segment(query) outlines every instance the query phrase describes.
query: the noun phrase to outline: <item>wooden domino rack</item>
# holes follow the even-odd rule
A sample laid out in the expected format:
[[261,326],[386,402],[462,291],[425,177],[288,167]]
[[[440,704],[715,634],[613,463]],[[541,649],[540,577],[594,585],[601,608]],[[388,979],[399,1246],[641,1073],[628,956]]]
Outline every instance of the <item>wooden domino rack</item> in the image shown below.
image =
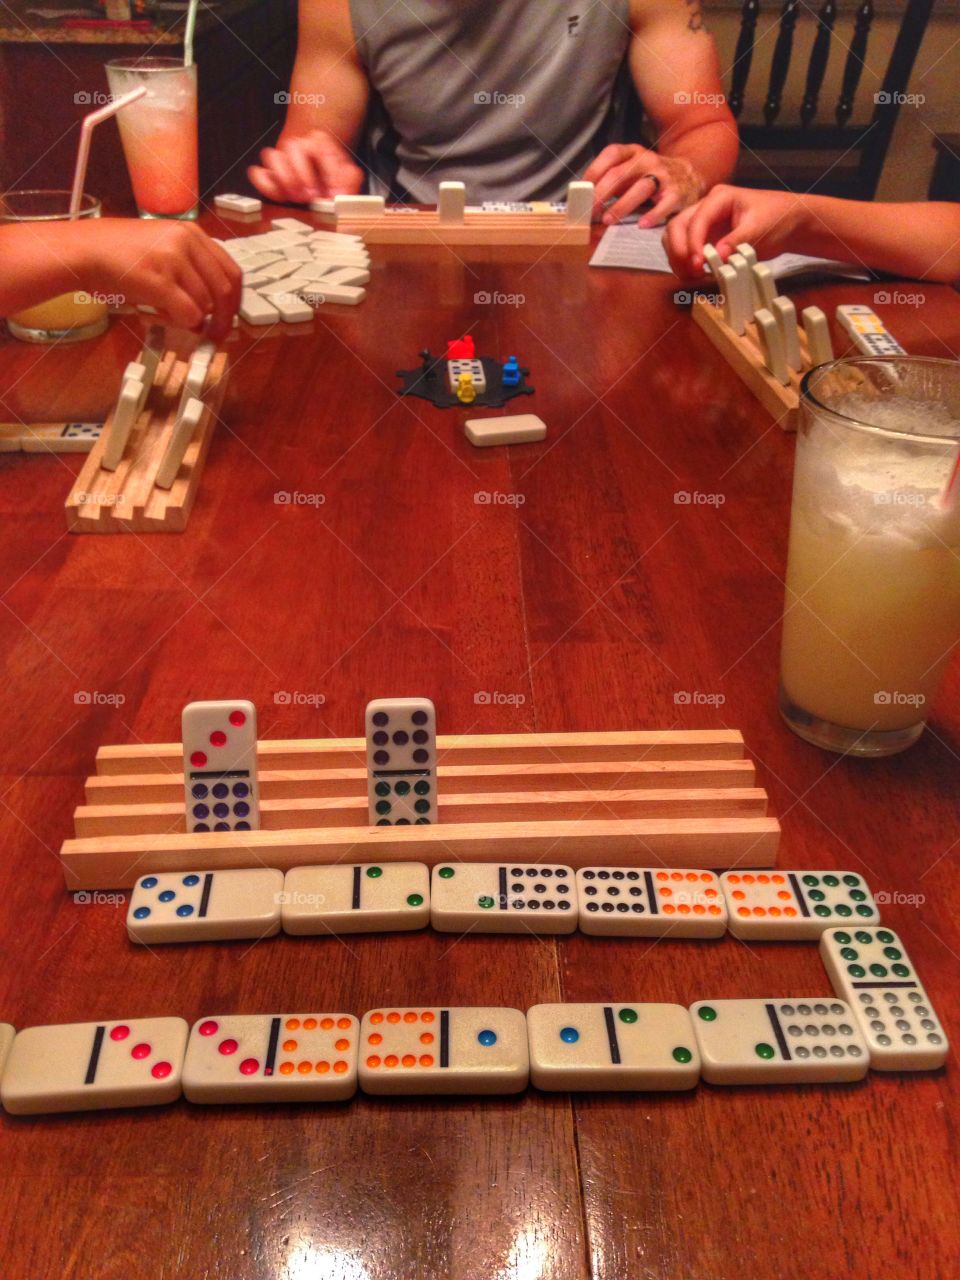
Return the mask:
[[433,244],[449,246],[501,245],[588,245],[591,238],[590,226],[569,224],[563,212],[501,212],[466,210],[461,223],[441,223],[437,209],[412,209],[390,207],[381,214],[351,215],[336,219],[336,230],[341,233],[361,235],[367,244]]
[[100,466],[112,422],[112,414],[78,475],[65,504],[68,530],[79,533],[150,532],[180,532],[186,529],[227,385],[227,354],[218,352],[211,362],[203,393],[204,411],[200,424],[184,455],[177,477],[168,490],[156,486],[157,472],[175,426],[180,395],[190,364],[167,350],[161,361],[144,407],[134,426],[122,460],[114,472]]
[[782,384],[766,367],[756,323],[750,319],[743,336],[738,336],[724,319],[723,308],[698,293],[693,300],[693,319],[779,425],[786,431],[795,432],[798,426],[800,381],[811,366],[809,347],[802,327],[797,328],[803,367],[799,372],[788,368],[788,384]]
[[82,804],[75,810],[75,836],[63,842],[60,857],[69,890],[130,888],[143,872],[271,866],[280,869],[345,860],[488,861],[514,858],[565,863],[576,868],[592,864],[689,866],[714,869],[775,866],[780,832],[737,730],[710,730],[461,736],[438,737],[439,824],[371,828],[367,816],[365,743],[364,739],[268,740],[257,744],[262,829],[250,832],[186,833],[181,744],[101,746]]

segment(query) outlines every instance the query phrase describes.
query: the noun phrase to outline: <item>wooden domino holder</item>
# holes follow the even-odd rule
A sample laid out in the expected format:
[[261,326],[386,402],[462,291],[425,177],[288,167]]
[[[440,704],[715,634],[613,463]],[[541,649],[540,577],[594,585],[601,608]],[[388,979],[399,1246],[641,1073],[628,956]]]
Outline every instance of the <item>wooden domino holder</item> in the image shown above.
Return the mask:
[[175,481],[169,490],[159,489],[154,481],[175,424],[180,395],[189,365],[168,350],[160,364],[144,408],[134,427],[123,458],[115,472],[105,471],[100,464],[112,421],[112,414],[78,476],[65,505],[68,529],[73,532],[102,533],[129,532],[180,532],[185,529],[196,498],[203,469],[226,389],[227,355],[221,352],[212,359],[203,393],[204,411],[198,431],[188,446]]
[[693,319],[779,425],[786,431],[795,432],[798,426],[800,382],[810,366],[810,352],[802,325],[798,329],[802,367],[800,371],[788,369],[788,384],[783,384],[766,368],[756,324],[749,320],[744,336],[740,336],[725,322],[722,308],[699,294],[694,296]]
[[758,788],[740,736],[736,731],[670,732],[439,737],[438,742],[441,823],[432,826],[370,827],[366,811],[365,743],[362,739],[267,741],[258,744],[263,829],[253,832],[185,833],[180,744],[103,747],[97,755],[97,775],[87,780],[86,803],[75,811],[77,837],[65,841],[60,854],[68,889],[129,888],[143,872],[269,866],[281,868],[352,860],[485,861],[518,858],[586,865],[774,866],[780,825],[766,814],[766,794]]
[[514,213],[467,210],[462,223],[440,223],[438,209],[413,210],[390,208],[381,214],[355,215],[337,219],[336,230],[343,233],[361,235],[367,244],[432,244],[449,246],[514,245],[589,245],[591,238],[591,226],[568,223],[565,213],[518,212]]

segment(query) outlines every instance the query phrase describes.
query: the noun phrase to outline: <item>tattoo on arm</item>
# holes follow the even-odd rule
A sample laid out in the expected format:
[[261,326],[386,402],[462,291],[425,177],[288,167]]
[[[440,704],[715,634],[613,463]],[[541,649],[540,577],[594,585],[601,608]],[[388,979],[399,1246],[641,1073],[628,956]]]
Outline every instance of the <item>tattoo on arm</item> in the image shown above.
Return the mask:
[[687,26],[693,32],[706,31],[706,26],[705,18],[702,7],[701,0],[685,0],[689,10]]

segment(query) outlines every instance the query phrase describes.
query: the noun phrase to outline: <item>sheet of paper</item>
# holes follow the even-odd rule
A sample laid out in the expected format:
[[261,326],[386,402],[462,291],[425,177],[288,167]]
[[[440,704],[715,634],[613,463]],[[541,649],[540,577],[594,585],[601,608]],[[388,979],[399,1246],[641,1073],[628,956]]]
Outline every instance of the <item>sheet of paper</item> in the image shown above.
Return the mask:
[[[662,242],[663,228],[640,229],[636,225],[620,224],[606,229],[588,265],[660,272],[670,274],[671,270]],[[766,261],[776,280],[802,274],[820,274],[867,281],[870,277],[868,270],[852,264],[792,253],[784,253]]]

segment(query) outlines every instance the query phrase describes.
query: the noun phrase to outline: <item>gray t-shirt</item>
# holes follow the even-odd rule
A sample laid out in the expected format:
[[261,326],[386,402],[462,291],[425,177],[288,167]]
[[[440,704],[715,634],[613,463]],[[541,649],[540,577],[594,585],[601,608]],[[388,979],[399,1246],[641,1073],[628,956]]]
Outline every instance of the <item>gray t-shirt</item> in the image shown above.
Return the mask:
[[629,0],[564,0],[351,0],[354,39],[373,91],[365,139],[372,191],[390,190],[418,202],[435,203],[440,181],[465,181],[469,203],[509,199],[562,200],[569,182],[578,179],[593,158],[630,40]]

